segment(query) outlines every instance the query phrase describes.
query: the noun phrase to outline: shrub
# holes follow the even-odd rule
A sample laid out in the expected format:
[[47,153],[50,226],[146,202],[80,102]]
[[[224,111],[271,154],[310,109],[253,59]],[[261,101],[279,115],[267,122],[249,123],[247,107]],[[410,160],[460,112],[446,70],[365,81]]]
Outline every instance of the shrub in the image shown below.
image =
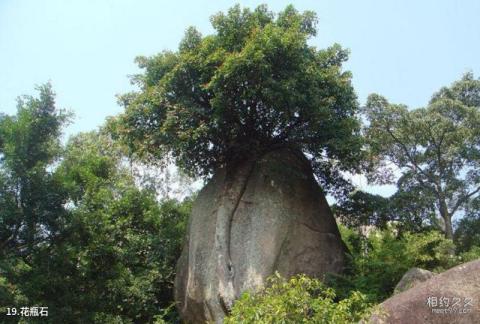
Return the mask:
[[461,253],[459,256],[461,263],[463,262],[467,262],[472,261],[478,259],[480,259],[480,246],[473,246],[469,251]]
[[267,279],[267,287],[255,293],[245,292],[234,305],[230,316],[225,319],[225,324],[242,323],[356,323],[370,314],[371,304],[367,302],[366,296],[359,292],[352,292],[348,298],[338,301],[334,290],[327,287],[317,279],[313,279],[303,275],[294,276],[289,281],[277,274]]
[[[380,302],[389,297],[393,292],[394,288],[406,271],[413,267],[417,267],[436,272],[441,272],[465,260],[450,254],[454,247],[453,242],[446,239],[439,231],[432,231],[421,233],[408,233],[398,236],[395,228],[391,226],[384,230],[373,230],[366,236],[340,225],[340,232],[350,251],[348,268],[346,274],[338,276],[331,276],[328,280],[328,285],[335,288],[339,296],[345,298],[353,291],[359,291],[366,295],[369,301],[375,303]],[[464,256],[471,259],[474,254],[469,254]]]
[[475,205],[473,206],[478,208],[478,211],[470,213],[457,222],[456,230],[454,235],[457,246],[457,251],[461,253],[469,250],[476,246],[480,246],[480,201],[478,203],[479,206]]

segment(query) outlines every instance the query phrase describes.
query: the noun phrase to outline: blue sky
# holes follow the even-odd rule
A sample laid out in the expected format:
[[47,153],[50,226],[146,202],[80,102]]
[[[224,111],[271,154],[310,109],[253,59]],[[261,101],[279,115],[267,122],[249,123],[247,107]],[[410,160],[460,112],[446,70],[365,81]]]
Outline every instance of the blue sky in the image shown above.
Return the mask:
[[115,95],[132,89],[127,76],[139,72],[132,60],[138,55],[151,55],[166,49],[176,49],[185,29],[193,24],[205,35],[212,32],[208,17],[219,11],[224,11],[236,3],[252,8],[266,2],[271,10],[279,11],[291,2],[300,10],[314,10],[319,16],[318,35],[311,43],[321,48],[336,42],[351,50],[350,59],[346,66],[353,74],[353,83],[362,105],[369,93],[376,92],[385,96],[391,101],[417,107],[425,105],[433,92],[459,78],[467,71],[473,71],[478,78],[480,74],[480,1],[471,0],[375,1],[371,0],[357,1],[219,1],[75,0],[0,0],[0,112],[15,114],[15,98],[22,94],[34,94],[33,85],[51,81],[56,92],[58,105],[75,111],[76,119],[66,131],[67,135],[94,129],[103,123],[106,116],[118,114],[122,109],[116,104]]

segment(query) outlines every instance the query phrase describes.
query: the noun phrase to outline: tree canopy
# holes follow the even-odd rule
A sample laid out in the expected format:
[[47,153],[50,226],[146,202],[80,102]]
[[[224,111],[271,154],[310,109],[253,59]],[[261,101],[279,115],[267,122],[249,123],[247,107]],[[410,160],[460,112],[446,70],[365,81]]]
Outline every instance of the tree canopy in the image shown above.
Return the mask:
[[120,102],[126,110],[114,123],[115,133],[128,143],[132,153],[142,158],[161,159],[167,155],[171,156],[181,168],[194,175],[208,175],[219,166],[283,146],[296,146],[318,163],[316,170],[321,179],[326,180],[335,174],[334,170],[344,170],[356,167],[360,145],[356,97],[352,86],[350,73],[342,70],[342,64],[347,58],[347,51],[336,44],[326,49],[319,50],[307,43],[316,33],[316,15],[309,11],[300,14],[290,5],[276,16],[263,5],[254,10],[242,9],[237,5],[225,13],[219,13],[210,18],[215,34],[203,36],[193,27],[188,29],[177,51],[166,51],[151,57],[139,57],[135,60],[145,72],[132,78],[141,90],[120,96]]
[[49,84],[38,87],[39,97],[20,97],[17,115],[0,117],[0,308],[3,322],[18,322],[18,316],[6,317],[7,307],[16,308],[39,305],[49,307],[49,317],[44,319],[46,323],[151,323],[159,315],[171,321],[179,319],[172,307],[175,265],[180,253],[191,203],[188,199],[182,203],[172,200],[157,202],[154,190],[137,188],[121,148],[112,141],[109,135],[102,131],[79,134],[71,138],[65,147],[60,143],[60,135],[69,115],[55,106],[55,96]]
[[365,226],[373,226],[379,229],[385,229],[394,222],[396,225],[396,230],[400,232],[408,231],[411,232],[420,232],[437,227],[435,211],[423,200],[421,196],[416,199],[412,199],[412,194],[399,191],[387,198],[359,190],[353,192],[344,199],[338,200],[336,204],[332,207],[334,213],[341,223],[351,228],[360,229]]
[[0,116],[0,255],[7,253],[26,254],[32,251],[35,246],[42,242],[53,240],[61,228],[66,215],[63,211],[63,204],[66,200],[66,195],[59,184],[59,180],[49,169],[59,159],[61,152],[61,147],[59,139],[63,126],[68,122],[69,116],[66,112],[55,107],[55,97],[50,85],[46,84],[37,88],[40,94],[38,98],[27,96],[18,98],[17,112],[15,116]]
[[365,113],[368,123],[365,128],[365,137],[368,145],[370,169],[370,179],[378,183],[394,182],[394,174],[396,170],[402,173],[397,183],[400,192],[412,196],[412,201],[417,201],[420,196],[426,206],[434,206],[437,213],[443,221],[443,228],[447,238],[453,239],[452,217],[460,211],[468,209],[469,205],[480,194],[480,110],[480,81],[469,72],[460,80],[434,94],[427,107],[411,110],[403,105],[390,104],[386,99],[378,95],[370,95],[365,108]]

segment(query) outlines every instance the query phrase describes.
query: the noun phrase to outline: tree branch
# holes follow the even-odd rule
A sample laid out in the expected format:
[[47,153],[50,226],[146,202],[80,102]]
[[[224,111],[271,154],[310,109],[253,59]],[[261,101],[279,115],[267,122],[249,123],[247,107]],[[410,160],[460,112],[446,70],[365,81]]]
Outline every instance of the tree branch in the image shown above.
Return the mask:
[[[414,171],[418,171],[436,185],[437,185],[435,179],[432,179],[418,164],[413,158],[404,143],[403,143],[395,136],[391,130],[387,127],[386,130],[390,135],[400,146],[403,150],[405,154],[414,167],[413,169]],[[423,183],[422,182],[421,178],[419,178],[419,182]],[[436,188],[438,189],[436,190],[440,189],[442,188]]]
[[464,203],[471,197],[477,193],[480,192],[480,187],[478,187],[478,188],[466,195],[459,199],[452,210],[451,214],[453,215],[463,203]]

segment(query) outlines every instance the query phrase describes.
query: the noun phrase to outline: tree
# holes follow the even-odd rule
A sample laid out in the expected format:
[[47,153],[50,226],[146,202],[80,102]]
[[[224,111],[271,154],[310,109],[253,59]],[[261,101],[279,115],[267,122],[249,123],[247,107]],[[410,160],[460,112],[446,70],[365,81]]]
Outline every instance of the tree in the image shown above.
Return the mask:
[[176,261],[180,254],[191,201],[180,202],[169,200],[158,203],[154,190],[136,188],[121,147],[103,131],[80,134],[70,139],[65,148],[60,143],[61,128],[68,121],[69,115],[55,107],[54,96],[51,86],[47,84],[38,88],[40,94],[38,98],[26,97],[19,99],[18,112],[13,116],[0,115],[0,312],[5,313],[7,306],[40,305],[50,307],[48,323],[73,323],[152,322],[158,314],[172,322],[178,319],[173,307],[173,283]]
[[62,150],[59,139],[63,126],[69,121],[69,114],[55,107],[55,96],[49,83],[36,88],[39,93],[38,97],[24,96],[17,99],[17,112],[14,116],[0,115],[0,311],[6,313],[4,307],[17,305],[29,305],[29,297],[24,290],[25,286],[34,287],[37,281],[29,280],[23,283],[20,278],[35,266],[36,256],[40,250],[47,249],[59,239],[69,215],[64,206],[68,196],[61,185],[61,180],[53,173],[53,168],[60,158]]
[[133,79],[141,91],[120,96],[120,102],[125,108],[125,113],[114,122],[114,132],[124,140],[135,155],[159,160],[170,155],[178,165],[191,174],[209,176],[217,167],[233,164],[283,146],[295,146],[320,163],[318,175],[330,186],[335,181],[329,181],[335,174],[334,170],[355,168],[360,145],[356,98],[351,83],[351,74],[342,70],[342,64],[347,58],[347,52],[338,45],[320,51],[306,43],[309,38],[316,35],[316,15],[308,11],[300,14],[290,5],[276,16],[261,5],[253,11],[242,9],[237,5],[229,10],[228,14],[219,13],[210,19],[217,33],[204,37],[192,27],[188,29],[176,52],[167,51],[152,57],[137,57],[136,62],[146,71]]
[[[148,323],[163,312],[164,317],[172,322],[178,319],[173,307],[173,285],[176,261],[180,254],[190,207],[190,201],[179,202],[169,199],[158,204],[153,190],[137,188],[119,147],[103,132],[92,132],[78,135],[70,139],[57,166],[50,171],[57,181],[50,191],[63,193],[61,226],[52,239],[36,243],[33,249],[27,254],[23,247],[4,254],[0,260],[0,298],[3,307],[11,305],[42,305],[51,308],[48,321],[52,323],[70,322],[75,323],[95,322],[100,323],[125,322]],[[45,193],[41,192],[43,198],[47,200]],[[40,214],[46,213],[37,209]]]
[[478,198],[472,201],[469,207],[466,212],[465,216],[457,222],[454,236],[458,251],[463,252],[467,251],[475,247],[480,248],[480,199]]
[[284,147],[300,150],[310,156],[325,191],[345,184],[339,170],[352,170],[357,167],[360,144],[356,97],[352,88],[350,73],[342,71],[342,64],[347,58],[347,53],[338,44],[322,51],[308,45],[308,39],[316,34],[316,15],[308,11],[301,14],[290,5],[276,16],[263,5],[252,11],[236,5],[226,14],[220,13],[210,18],[216,34],[204,37],[193,28],[188,29],[176,52],[165,52],[149,58],[139,57],[137,61],[146,72],[133,78],[141,91],[120,96],[120,101],[125,107],[125,113],[110,124],[114,133],[127,143],[132,153],[140,157],[157,160],[170,155],[180,168],[193,175],[209,176],[218,168],[225,167],[226,177],[216,217],[215,249],[218,261],[217,272],[226,296],[220,296],[221,302],[229,309],[233,301],[233,279],[235,270],[230,258],[230,224],[256,160],[269,151]]
[[434,230],[417,233],[404,232],[400,237],[394,224],[383,230],[373,229],[366,235],[361,235],[355,231],[340,224],[339,228],[343,239],[351,252],[351,261],[342,275],[331,275],[327,280],[328,284],[334,288],[340,298],[346,298],[353,291],[358,291],[366,295],[371,303],[379,303],[390,297],[401,278],[410,268],[417,267],[436,272],[441,272],[464,261],[456,256],[452,256],[449,252],[454,246],[453,242],[445,238],[442,232]]
[[370,180],[379,183],[393,183],[395,170],[402,174],[397,182],[398,189],[406,194],[411,193],[410,197],[411,201],[417,201],[419,196],[425,202],[424,206],[434,206],[436,213],[441,217],[446,238],[453,239],[452,217],[464,210],[480,191],[480,110],[480,80],[476,80],[470,72],[447,88],[443,88],[433,96],[427,107],[411,110],[403,105],[390,104],[385,98],[375,94],[369,96],[364,112],[368,123],[364,131],[369,154],[370,170],[374,170],[369,175]]
[[69,121],[69,114],[55,107],[55,96],[49,83],[38,87],[39,98],[25,96],[18,99],[16,116],[0,116],[0,255],[12,254],[27,256],[40,244],[52,242],[60,231],[67,216],[63,206],[66,200],[66,195],[59,184],[59,180],[51,170],[54,163],[58,161],[61,153],[61,147],[59,139],[63,126]]
[[[39,300],[56,310],[52,317],[53,322],[92,322],[101,323],[124,322],[149,323],[165,309],[173,310],[173,285],[176,261],[180,254],[190,207],[190,200],[182,203],[172,200],[157,203],[154,191],[136,187],[121,150],[104,132],[91,132],[77,135],[69,140],[62,161],[56,170],[69,197],[69,210],[71,216],[58,243],[41,253],[36,261],[36,266],[29,275],[30,280],[47,276],[47,280],[36,280],[35,290],[29,291],[28,295],[34,300]],[[176,314],[171,311],[165,316],[173,322],[176,318]]]
[[342,223],[350,228],[361,229],[362,226],[373,226],[379,229],[385,229],[393,223],[400,236],[403,232],[411,232],[416,233],[431,230],[439,227],[434,208],[431,204],[430,200],[425,198],[421,193],[412,191],[407,192],[402,190],[398,191],[390,197],[386,198],[381,196],[358,190],[353,192],[347,197],[338,201],[333,207],[333,211],[336,216]]

